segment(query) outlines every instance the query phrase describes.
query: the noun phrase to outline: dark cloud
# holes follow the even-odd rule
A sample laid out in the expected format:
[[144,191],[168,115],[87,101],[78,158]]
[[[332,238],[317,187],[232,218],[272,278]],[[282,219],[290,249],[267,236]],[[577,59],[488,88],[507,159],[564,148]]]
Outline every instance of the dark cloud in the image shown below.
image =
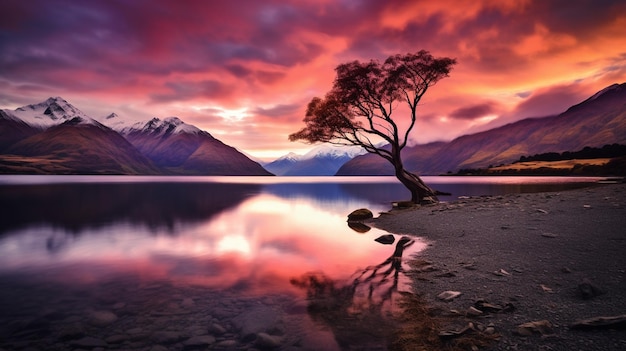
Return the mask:
[[588,97],[586,91],[585,86],[581,84],[571,84],[555,86],[545,89],[541,89],[532,93],[529,97],[518,105],[512,115],[517,118],[540,117],[558,114],[563,112],[569,107],[581,102]]
[[471,120],[493,114],[497,111],[496,104],[492,102],[483,103],[469,106],[462,107],[452,111],[448,116],[455,119]]
[[259,107],[254,110],[253,109],[253,113],[258,115],[270,117],[280,117],[288,115],[293,115],[299,113],[303,106],[299,104],[280,104],[270,108],[263,108]]

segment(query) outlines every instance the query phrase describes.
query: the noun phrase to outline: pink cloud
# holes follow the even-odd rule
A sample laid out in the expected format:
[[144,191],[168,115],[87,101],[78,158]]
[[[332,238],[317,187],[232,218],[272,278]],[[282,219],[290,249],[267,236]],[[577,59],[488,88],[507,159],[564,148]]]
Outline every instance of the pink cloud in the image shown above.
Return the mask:
[[[498,115],[497,124],[526,117],[556,113],[612,83],[626,81],[626,59],[622,48],[626,46],[626,4],[622,1],[532,1],[508,2],[485,0],[460,4],[456,1],[410,1],[398,0],[363,2],[340,1],[176,1],[172,0],[92,1],[3,0],[0,5],[0,102],[9,108],[59,95],[88,104],[84,111],[122,111],[139,115],[176,115],[203,128],[227,131],[225,141],[243,149],[278,149],[277,153],[301,146],[285,142],[286,135],[301,128],[302,111],[311,97],[324,95],[333,82],[335,66],[350,60],[383,59],[392,54],[428,50],[437,56],[455,57],[459,62],[450,76],[429,91],[420,109],[423,134],[414,136],[417,141],[447,139],[487,125],[472,124],[485,115]],[[218,117],[201,111],[210,107],[245,112],[245,116],[235,125]]]

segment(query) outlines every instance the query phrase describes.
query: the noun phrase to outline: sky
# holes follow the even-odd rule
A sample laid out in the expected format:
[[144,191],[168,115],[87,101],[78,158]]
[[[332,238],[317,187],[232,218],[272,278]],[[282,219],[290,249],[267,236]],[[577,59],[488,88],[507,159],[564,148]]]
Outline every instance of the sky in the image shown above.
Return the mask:
[[222,141],[259,159],[274,159],[289,152],[304,153],[312,146],[288,140],[288,135],[301,129],[307,103],[315,96],[322,97],[331,89],[337,65],[353,61],[385,60],[387,56],[428,50],[433,56],[455,58],[457,62],[449,76],[428,89],[418,109],[418,122],[411,136],[413,144],[447,140],[526,118],[557,114],[611,84],[626,82],[626,2],[622,0],[384,0],[301,0],[279,1],[253,0],[89,0],[1,0],[0,5],[0,108],[14,108],[43,101],[52,96],[60,96],[94,118],[114,113],[131,120],[175,116],[206,131]]

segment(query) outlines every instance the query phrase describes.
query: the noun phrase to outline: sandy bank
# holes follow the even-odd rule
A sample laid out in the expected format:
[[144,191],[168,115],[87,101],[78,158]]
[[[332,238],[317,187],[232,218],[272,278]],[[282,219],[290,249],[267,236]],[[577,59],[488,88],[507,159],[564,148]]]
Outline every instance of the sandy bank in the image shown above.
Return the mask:
[[[417,257],[432,263],[422,272],[412,272],[414,291],[444,311],[454,310],[464,313],[479,300],[500,306],[510,304],[516,308],[511,312],[486,313],[473,317],[458,317],[462,323],[473,320],[485,325],[491,323],[502,336],[492,349],[497,350],[626,350],[626,330],[603,329],[590,331],[573,330],[568,327],[577,320],[600,316],[626,315],[626,184],[611,184],[557,193],[516,194],[503,196],[473,198],[410,209],[392,211],[373,220],[370,224],[393,233],[423,237],[431,245]],[[521,323],[546,320],[552,325],[550,333],[521,336],[513,332]],[[578,285],[585,281],[606,292],[600,295],[585,299]],[[437,294],[448,290],[462,292],[460,296],[448,302],[439,301]]]

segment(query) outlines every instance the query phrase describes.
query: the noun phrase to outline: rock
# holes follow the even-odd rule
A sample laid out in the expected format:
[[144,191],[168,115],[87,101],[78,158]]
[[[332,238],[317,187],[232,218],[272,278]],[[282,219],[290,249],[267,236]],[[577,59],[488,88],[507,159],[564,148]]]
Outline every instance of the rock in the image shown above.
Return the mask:
[[395,242],[395,238],[392,234],[388,234],[386,235],[382,235],[375,239],[376,242],[378,242],[382,244],[389,245],[393,244]]
[[552,233],[546,232],[547,233],[542,233],[541,236],[547,238],[556,238],[559,236],[557,235]]
[[553,289],[543,284],[540,284],[540,286],[544,292],[549,293],[553,293]]
[[242,337],[245,340],[249,339],[254,340],[257,333],[267,332],[269,330],[275,329],[279,321],[279,315],[274,309],[264,306],[259,306],[247,312],[245,312],[235,317],[231,321],[235,328],[239,330]]
[[535,333],[538,333],[542,335],[548,335],[553,334],[552,324],[547,320],[542,320],[538,321],[535,321],[522,324],[517,327],[512,333],[522,336],[531,336]]
[[159,331],[154,333],[150,337],[153,342],[163,344],[172,344],[177,342],[180,341],[186,337],[179,332],[169,331]]
[[582,297],[582,298],[586,300],[603,294],[607,292],[606,291],[598,286],[594,284],[587,279],[584,279],[578,286],[578,290]]
[[573,271],[568,267],[562,267],[561,270],[562,273],[570,273]]
[[570,325],[570,329],[626,329],[626,314],[624,315],[613,316],[603,317],[605,316],[598,317],[582,320],[577,321]]
[[181,302],[181,306],[184,308],[192,308],[195,304],[192,298],[186,298]]
[[348,215],[348,221],[360,221],[369,219],[373,218],[373,214],[370,210],[365,208],[363,208],[355,210]]
[[461,292],[455,291],[445,291],[436,296],[439,299],[447,302],[450,301],[451,301],[461,295]]
[[471,307],[470,306],[466,312],[466,315],[469,316],[479,316],[483,314],[483,312],[479,310],[472,306]]
[[487,335],[491,335],[495,334],[495,327],[491,326],[489,326],[485,328],[484,333]]
[[494,275],[501,276],[509,276],[512,274],[503,269],[499,269],[501,270],[495,271],[493,273]]
[[222,326],[220,324],[214,323],[210,325],[208,330],[209,332],[210,333],[214,335],[221,335],[225,333],[226,333],[227,330]]
[[371,226],[370,228],[369,226],[359,222],[351,222],[349,221],[348,223],[348,227],[355,231],[359,233],[365,233],[371,230]]
[[128,336],[120,334],[117,334],[115,335],[110,336],[104,340],[110,344],[119,344],[129,339]]
[[217,349],[225,348],[228,349],[234,348],[237,345],[237,341],[235,340],[224,340],[219,342],[215,345]]
[[463,328],[459,330],[446,330],[439,333],[439,337],[442,339],[446,340],[447,339],[451,339],[459,337],[469,333],[475,332],[476,330],[473,323],[469,322],[468,325]]
[[392,203],[392,207],[397,208],[408,208],[415,207],[416,205],[416,204],[410,201],[398,201]]
[[101,347],[107,347],[108,345],[105,341],[92,337],[87,336],[80,339],[76,340],[70,342],[70,345],[76,347],[92,348]]
[[81,338],[85,336],[84,328],[79,324],[71,324],[62,328],[59,333],[58,338],[65,341],[70,340],[77,339]]
[[255,346],[259,347],[262,349],[273,349],[277,348],[281,345],[282,339],[280,337],[267,334],[268,333],[258,333],[255,342]]
[[113,312],[107,311],[95,311],[91,313],[90,320],[90,324],[101,327],[107,326],[116,321],[119,318]]
[[183,345],[187,347],[200,347],[207,346],[212,344],[216,341],[215,337],[208,335],[205,335],[201,336],[195,336],[190,338],[183,342]]

